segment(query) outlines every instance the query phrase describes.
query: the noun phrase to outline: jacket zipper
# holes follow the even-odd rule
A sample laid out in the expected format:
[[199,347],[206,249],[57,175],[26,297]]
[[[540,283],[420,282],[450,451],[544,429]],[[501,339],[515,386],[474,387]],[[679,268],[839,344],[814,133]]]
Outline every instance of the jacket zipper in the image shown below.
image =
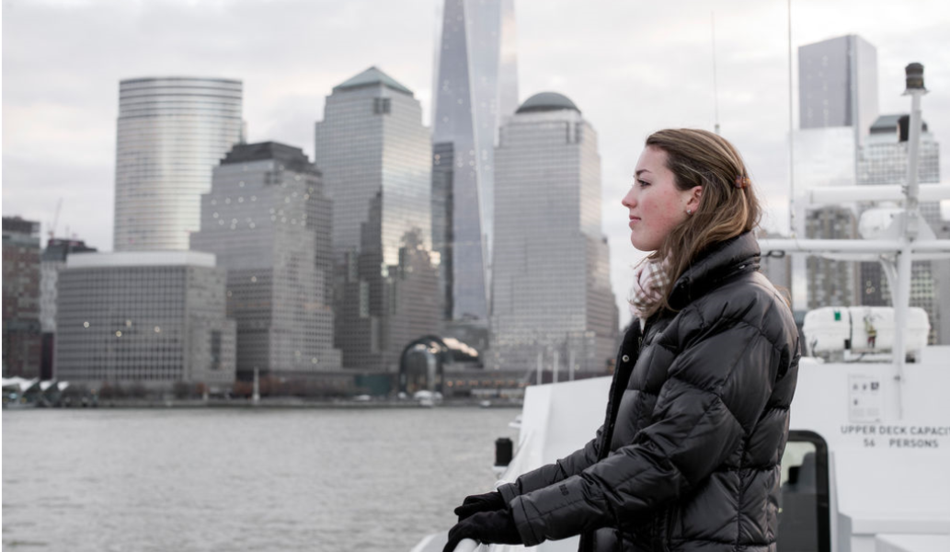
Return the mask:
[[664,550],[669,551],[671,547],[673,531],[673,524],[675,508],[671,504],[665,513],[665,535],[662,536],[663,540],[663,546]]
[[[614,511],[615,529],[615,537],[617,541],[618,549],[622,549],[624,545],[623,532],[621,526],[621,521],[616,511]],[[642,349],[643,340],[650,325],[648,320],[642,328],[637,341],[637,347],[634,358],[638,362]],[[613,430],[616,423],[616,417],[610,422],[611,428],[611,442],[612,440]],[[606,443],[605,450],[610,448],[610,443]],[[631,372],[629,377],[633,377],[633,367],[631,367]],[[623,391],[620,393],[622,398]],[[627,384],[629,386],[629,378]],[[618,414],[619,417],[619,409]]]

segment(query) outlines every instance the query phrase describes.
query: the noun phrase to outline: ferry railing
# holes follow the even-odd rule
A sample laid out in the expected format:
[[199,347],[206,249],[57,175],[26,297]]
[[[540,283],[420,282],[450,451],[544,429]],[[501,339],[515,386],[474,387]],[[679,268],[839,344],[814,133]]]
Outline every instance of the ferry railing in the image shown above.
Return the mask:
[[[805,192],[805,202],[810,205],[834,205],[846,202],[858,201],[865,202],[879,202],[883,201],[904,202],[906,198],[901,185],[876,185],[857,188],[853,186],[833,186],[818,188]],[[932,202],[950,199],[950,184],[944,183],[942,184],[919,184],[918,189],[919,193],[918,198],[920,202]]]
[[455,552],[487,552],[488,548],[488,545],[484,545],[470,539],[464,539],[459,543],[455,549]]

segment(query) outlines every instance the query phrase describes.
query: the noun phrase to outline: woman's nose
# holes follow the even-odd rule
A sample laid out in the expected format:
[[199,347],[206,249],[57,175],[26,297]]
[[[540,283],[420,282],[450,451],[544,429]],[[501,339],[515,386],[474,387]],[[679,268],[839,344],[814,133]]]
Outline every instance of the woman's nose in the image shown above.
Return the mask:
[[632,186],[622,200],[622,205],[628,208],[633,208],[635,205],[634,189]]

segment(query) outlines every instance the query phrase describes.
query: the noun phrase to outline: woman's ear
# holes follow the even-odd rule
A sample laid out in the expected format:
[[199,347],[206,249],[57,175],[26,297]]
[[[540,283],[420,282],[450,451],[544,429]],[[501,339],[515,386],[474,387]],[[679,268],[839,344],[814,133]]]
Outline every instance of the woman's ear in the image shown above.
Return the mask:
[[689,209],[694,213],[698,211],[701,199],[703,188],[702,186],[694,186],[690,191],[690,195],[688,200],[686,206]]

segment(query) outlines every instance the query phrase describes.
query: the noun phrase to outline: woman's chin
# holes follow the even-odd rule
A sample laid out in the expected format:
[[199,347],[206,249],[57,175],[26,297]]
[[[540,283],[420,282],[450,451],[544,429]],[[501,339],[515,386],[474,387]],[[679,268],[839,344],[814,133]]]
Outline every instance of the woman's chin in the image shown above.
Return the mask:
[[632,234],[630,240],[634,248],[639,251],[648,253],[655,251],[658,247],[652,245],[644,242]]

